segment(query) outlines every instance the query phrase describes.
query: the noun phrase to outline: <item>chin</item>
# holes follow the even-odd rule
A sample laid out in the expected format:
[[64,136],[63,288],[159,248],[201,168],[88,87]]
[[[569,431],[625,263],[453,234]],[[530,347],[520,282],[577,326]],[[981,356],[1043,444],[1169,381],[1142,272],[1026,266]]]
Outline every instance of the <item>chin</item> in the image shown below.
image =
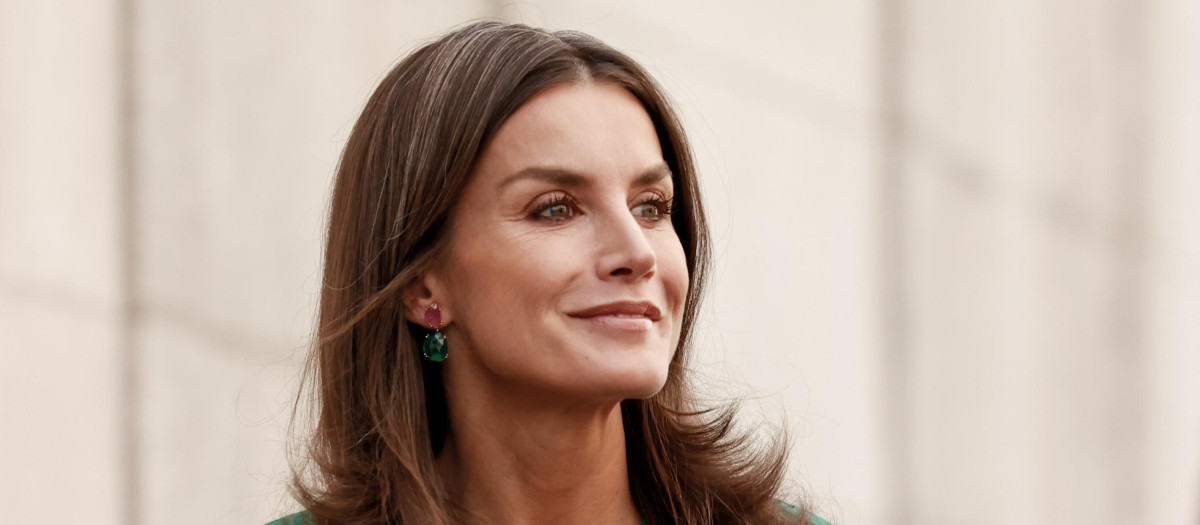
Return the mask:
[[628,344],[616,345],[590,345],[585,348],[576,347],[577,356],[570,365],[555,368],[553,372],[556,385],[553,389],[568,395],[603,400],[607,402],[618,402],[625,399],[642,399],[652,397],[661,391],[667,380],[673,353],[662,344],[653,344],[632,348]]
[[597,390],[606,392],[606,397],[618,401],[626,399],[645,399],[655,395],[664,387],[667,377],[667,367],[657,367],[653,369],[625,370],[610,375]]

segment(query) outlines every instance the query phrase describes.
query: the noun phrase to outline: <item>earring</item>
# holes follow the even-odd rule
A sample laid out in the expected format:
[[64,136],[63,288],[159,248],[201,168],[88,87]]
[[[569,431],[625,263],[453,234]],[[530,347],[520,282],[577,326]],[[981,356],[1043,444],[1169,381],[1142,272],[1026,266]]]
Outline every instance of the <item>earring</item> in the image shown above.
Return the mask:
[[434,332],[425,337],[422,347],[422,352],[425,358],[432,362],[439,363],[444,361],[447,357],[447,344],[445,336],[439,331],[442,326],[440,309],[436,303],[431,303],[426,310],[424,316],[426,323]]

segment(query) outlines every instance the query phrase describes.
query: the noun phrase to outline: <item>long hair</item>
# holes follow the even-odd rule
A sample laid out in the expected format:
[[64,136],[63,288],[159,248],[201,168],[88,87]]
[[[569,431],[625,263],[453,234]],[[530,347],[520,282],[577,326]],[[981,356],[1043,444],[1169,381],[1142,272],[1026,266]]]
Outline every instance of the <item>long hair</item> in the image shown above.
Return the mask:
[[779,436],[762,446],[733,431],[734,407],[703,411],[695,402],[688,385],[686,361],[709,262],[709,240],[693,158],[679,120],[656,82],[633,60],[592,37],[576,32],[555,32],[496,22],[478,22],[458,29],[414,51],[391,70],[371,96],[350,135],[337,172],[329,219],[317,333],[301,391],[311,390],[316,418],[303,458],[294,468],[293,493],[319,524],[456,524],[460,519],[434,467],[447,433],[446,401],[439,368],[420,359],[419,330],[405,322],[400,293],[423,274],[446,249],[445,225],[481,151],[505,120],[534,95],[555,86],[588,81],[616,84],[634,94],[651,118],[678,195],[672,223],[685,251],[690,282],[679,341],[664,388],[651,398],[621,401],[630,487],[639,512],[649,524],[773,523],[787,518],[774,500],[784,473],[786,446]]

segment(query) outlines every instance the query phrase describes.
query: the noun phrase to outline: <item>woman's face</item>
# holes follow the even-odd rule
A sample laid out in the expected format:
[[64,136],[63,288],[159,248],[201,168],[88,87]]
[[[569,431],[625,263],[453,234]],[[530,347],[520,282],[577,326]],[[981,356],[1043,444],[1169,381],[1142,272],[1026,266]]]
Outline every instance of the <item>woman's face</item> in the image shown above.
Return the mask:
[[429,275],[433,300],[440,302],[446,317],[450,356],[445,364],[449,388],[457,377],[503,389],[539,394],[552,393],[566,399],[615,400],[652,395],[662,388],[679,337],[688,281],[684,250],[668,216],[675,191],[650,118],[638,101],[624,89],[611,84],[588,82],[552,88],[533,97],[505,122],[483,152],[448,225],[452,242],[444,262]]

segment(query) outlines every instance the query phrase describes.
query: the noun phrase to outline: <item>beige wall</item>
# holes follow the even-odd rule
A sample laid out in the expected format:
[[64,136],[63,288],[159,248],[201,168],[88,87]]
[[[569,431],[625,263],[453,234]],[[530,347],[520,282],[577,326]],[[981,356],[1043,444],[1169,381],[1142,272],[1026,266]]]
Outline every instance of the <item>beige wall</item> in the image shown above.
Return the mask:
[[71,6],[5,1],[0,4],[0,521],[12,523],[45,522],[46,509],[87,509],[101,523],[115,523],[122,500],[123,465],[120,450],[122,324],[119,312],[123,300],[120,280],[119,141],[115,135],[119,77],[116,42],[117,13],[110,2]]
[[257,523],[291,509],[286,493],[285,426],[313,316],[325,206],[333,167],[360,105],[389,66],[419,41],[473,17],[486,16],[593,33],[644,62],[676,98],[698,153],[715,240],[716,268],[699,333],[697,369],[714,396],[747,396],[747,426],[786,423],[794,443],[790,475],[823,514],[842,524],[1196,523],[1200,516],[1200,178],[1200,11],[1179,1],[837,2],[776,3],[585,1],[522,2],[18,2],[0,4],[0,522],[120,523]]

